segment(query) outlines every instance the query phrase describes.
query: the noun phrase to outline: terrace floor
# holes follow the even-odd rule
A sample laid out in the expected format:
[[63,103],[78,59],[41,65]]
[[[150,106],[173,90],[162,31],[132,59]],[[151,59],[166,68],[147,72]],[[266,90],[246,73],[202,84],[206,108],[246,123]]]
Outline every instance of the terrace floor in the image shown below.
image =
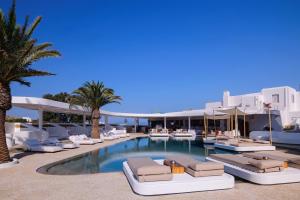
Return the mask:
[[[67,199],[78,200],[83,199],[87,200],[91,199],[112,200],[134,200],[145,199],[149,200],[160,199],[176,199],[181,200],[190,199],[203,199],[208,200],[213,199],[232,200],[261,199],[282,200],[299,199],[300,193],[300,183],[268,186],[262,186],[250,183],[240,180],[236,180],[235,188],[230,190],[202,192],[147,197],[136,195],[131,189],[125,176],[121,172],[115,173],[105,173],[82,175],[69,175],[65,176],[51,175],[45,175],[36,172],[36,169],[46,164],[86,152],[110,145],[126,139],[120,139],[115,141],[107,141],[101,144],[86,146],[81,146],[80,148],[56,153],[46,153],[24,154],[20,159],[20,164],[10,168],[0,170],[0,199],[3,200],[53,200]],[[133,134],[131,138],[142,135],[139,134]]]

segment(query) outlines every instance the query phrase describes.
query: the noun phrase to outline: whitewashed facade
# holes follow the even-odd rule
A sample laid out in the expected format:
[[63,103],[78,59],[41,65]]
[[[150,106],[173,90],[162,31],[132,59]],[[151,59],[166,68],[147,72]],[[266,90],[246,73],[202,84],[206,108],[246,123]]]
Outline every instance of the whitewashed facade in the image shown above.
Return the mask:
[[300,124],[300,92],[296,91],[296,89],[286,86],[282,86],[284,87],[265,88],[259,92],[255,93],[231,96],[229,91],[225,91],[223,95],[223,100],[220,102],[206,103],[206,110],[215,109],[219,107],[232,107],[236,106],[243,109],[255,111],[253,115],[249,118],[250,129],[254,130],[257,129],[261,129],[262,127],[267,125],[267,119],[266,111],[264,107],[264,103],[270,103],[271,107],[273,123],[273,128],[276,130],[281,129],[286,126],[297,124]]

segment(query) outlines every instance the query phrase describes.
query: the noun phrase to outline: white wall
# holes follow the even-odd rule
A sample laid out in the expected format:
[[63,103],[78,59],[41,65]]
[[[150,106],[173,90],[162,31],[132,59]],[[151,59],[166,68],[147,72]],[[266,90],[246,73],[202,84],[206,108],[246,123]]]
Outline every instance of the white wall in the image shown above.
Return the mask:
[[[249,109],[253,108],[253,109],[261,111],[263,114],[264,108],[263,103],[271,103],[272,108],[270,109],[280,111],[280,123],[284,126],[291,124],[293,122],[293,118],[295,118],[291,112],[295,112],[300,111],[300,92],[298,92],[293,88],[286,86],[282,87],[268,88],[262,89],[260,93],[244,94],[245,95],[230,96],[230,91],[225,91],[223,95],[223,103],[222,103],[224,107],[230,106],[234,106],[249,107]],[[273,95],[279,94],[279,102],[273,102]],[[292,101],[294,97],[294,102]]]

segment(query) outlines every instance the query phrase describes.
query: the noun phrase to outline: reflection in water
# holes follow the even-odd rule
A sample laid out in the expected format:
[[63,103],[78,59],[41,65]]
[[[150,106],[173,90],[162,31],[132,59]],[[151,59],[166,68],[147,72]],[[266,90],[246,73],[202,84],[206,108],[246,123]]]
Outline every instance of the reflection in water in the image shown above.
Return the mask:
[[167,138],[159,138],[155,139],[145,138],[138,138],[119,143],[114,145],[81,155],[56,163],[49,166],[45,166],[47,169],[47,173],[52,174],[81,174],[105,172],[122,171],[122,162],[126,160],[129,157],[146,156],[150,157],[154,159],[163,159],[166,155],[179,153],[182,154],[188,154],[193,156],[197,159],[202,159],[211,153],[224,153],[224,151],[216,150],[213,148],[205,146],[205,147],[197,140],[192,140],[181,138],[178,139],[174,138],[171,139]]

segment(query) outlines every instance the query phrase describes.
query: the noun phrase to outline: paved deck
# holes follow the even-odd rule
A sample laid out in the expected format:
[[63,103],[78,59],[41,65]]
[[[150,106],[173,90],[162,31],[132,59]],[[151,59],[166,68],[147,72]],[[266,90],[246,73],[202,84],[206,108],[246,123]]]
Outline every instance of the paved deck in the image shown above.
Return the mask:
[[[245,182],[240,180],[236,180],[235,189],[220,191],[201,192],[182,194],[147,197],[140,196],[133,193],[125,177],[122,172],[114,173],[107,173],[84,175],[70,175],[64,176],[40,174],[36,172],[37,168],[46,164],[66,158],[113,144],[124,140],[123,138],[116,141],[112,141],[90,146],[82,146],[78,149],[71,150],[55,153],[47,153],[25,154],[20,160],[20,164],[11,168],[0,170],[0,200],[66,200],[70,199],[75,200],[94,200],[98,199],[105,200],[134,200],[147,199],[151,200],[161,199],[172,200],[176,199],[180,200],[193,199],[197,200],[202,199],[208,200],[212,199],[233,200],[259,199],[282,200],[299,199],[300,193],[300,183],[269,186],[261,186]],[[138,136],[132,134],[131,138]]]

